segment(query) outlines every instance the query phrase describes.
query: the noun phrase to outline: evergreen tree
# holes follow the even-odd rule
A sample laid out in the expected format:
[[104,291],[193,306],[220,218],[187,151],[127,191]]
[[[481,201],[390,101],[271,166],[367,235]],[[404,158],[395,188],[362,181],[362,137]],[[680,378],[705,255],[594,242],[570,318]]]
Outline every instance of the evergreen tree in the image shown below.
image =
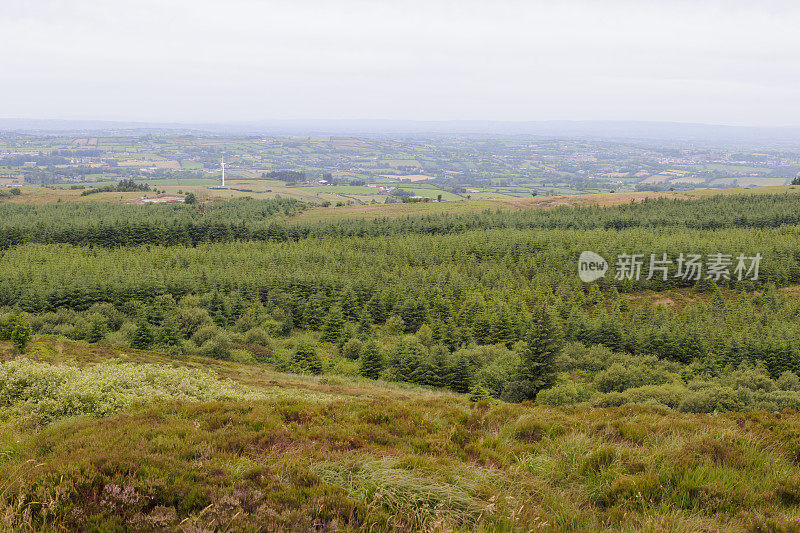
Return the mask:
[[300,342],[296,348],[294,358],[301,369],[317,375],[323,373],[323,366],[322,361],[313,346]]
[[386,311],[383,300],[377,293],[366,303],[365,309],[371,318],[371,322],[375,324],[381,324],[387,319]]
[[590,285],[589,293],[586,298],[586,304],[591,307],[600,306],[604,303],[604,297],[596,283]]
[[372,331],[373,321],[372,317],[368,310],[365,308],[360,311],[358,322],[358,335],[360,339],[365,339],[370,335]]
[[465,393],[470,390],[471,382],[471,375],[470,364],[468,358],[462,355],[452,363],[449,369],[447,380],[449,388],[456,392]]
[[480,385],[477,385],[472,388],[468,397],[469,401],[477,403],[491,400],[492,398],[489,392],[485,388]]
[[556,379],[555,359],[561,348],[561,341],[557,327],[546,309],[540,309],[534,313],[525,344],[521,354],[521,363],[517,372],[515,387],[515,392],[520,400],[534,400],[538,392],[553,385]]
[[107,332],[107,327],[105,321],[101,320],[93,320],[90,325],[89,331],[87,335],[86,340],[91,343],[96,343],[101,341],[104,339]]
[[349,285],[342,295],[341,306],[344,315],[347,320],[356,321],[360,310],[359,302],[356,294],[352,287]]
[[229,319],[227,306],[225,301],[218,291],[215,291],[212,296],[208,306],[210,315],[216,324],[221,327],[227,326]]
[[361,356],[360,373],[364,376],[373,379],[378,379],[383,368],[383,359],[379,348],[376,342],[372,341],[365,345]]
[[399,313],[405,324],[405,333],[411,333],[416,332],[426,319],[426,311],[424,303],[417,300],[406,299],[402,305]]
[[431,366],[431,371],[432,375],[430,380],[429,385],[435,387],[442,387],[447,384],[448,372],[447,362],[449,353],[447,347],[442,345],[436,345],[431,348],[429,359]]
[[148,349],[152,344],[154,339],[153,334],[148,323],[144,319],[140,319],[130,341],[130,347],[137,349]]
[[510,312],[507,306],[502,306],[496,314],[495,312],[490,328],[490,336],[492,343],[500,343],[510,347],[516,339],[515,336],[514,325],[510,315]]
[[343,312],[341,308],[337,306],[333,306],[330,310],[322,332],[321,340],[327,342],[336,343],[342,335],[345,321]]
[[158,330],[155,339],[158,344],[166,346],[175,346],[180,344],[182,339],[179,327],[177,321],[171,317],[167,317]]
[[428,324],[423,324],[416,333],[416,337],[419,339],[422,344],[428,347],[432,345],[434,340],[434,336],[433,331]]

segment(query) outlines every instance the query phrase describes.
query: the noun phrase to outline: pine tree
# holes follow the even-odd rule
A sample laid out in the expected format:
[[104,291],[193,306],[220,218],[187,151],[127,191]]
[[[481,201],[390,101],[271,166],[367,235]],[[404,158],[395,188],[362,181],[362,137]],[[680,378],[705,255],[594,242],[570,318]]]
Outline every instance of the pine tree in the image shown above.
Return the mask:
[[545,308],[534,312],[533,318],[521,356],[521,363],[517,373],[518,392],[523,399],[534,400],[538,392],[553,385],[556,379],[555,364],[555,359],[561,348],[561,340],[556,326]]
[[323,329],[321,340],[327,342],[336,343],[342,335],[345,321],[342,309],[338,305],[331,308]]
[[86,340],[91,343],[96,343],[102,341],[105,337],[107,330],[105,321],[101,320],[95,320],[91,323],[89,331],[87,335]]
[[156,337],[156,342],[161,345],[170,346],[175,346],[181,344],[181,334],[177,322],[174,318],[168,317],[164,321],[158,331]]
[[154,339],[149,324],[144,319],[140,319],[137,324],[136,330],[134,332],[130,342],[130,347],[137,349],[148,349],[152,344]]
[[378,346],[373,340],[365,345],[361,357],[360,371],[361,375],[373,379],[378,379],[383,368],[383,359]]
[[372,317],[366,308],[364,308],[359,312],[358,323],[358,334],[359,338],[364,339],[368,337],[371,334],[373,323]]
[[430,383],[427,384],[436,387],[442,387],[446,385],[448,374],[447,361],[449,354],[447,347],[442,345],[436,345],[431,348],[430,353],[430,361],[432,368],[432,378]]
[[470,402],[478,403],[483,402],[490,401],[492,398],[489,392],[485,388],[480,385],[477,385],[472,388],[468,397]]
[[598,285],[595,283],[590,286],[589,292],[586,298],[586,304],[591,307],[600,306],[604,303],[604,297],[600,290]]
[[471,379],[470,365],[469,361],[465,356],[461,356],[453,362],[449,369],[447,380],[449,388],[455,392],[464,393],[470,391]]
[[323,373],[323,366],[322,361],[313,346],[305,343],[299,343],[295,350],[295,360],[302,369],[316,375]]
[[209,311],[214,321],[218,326],[223,327],[227,326],[229,318],[227,306],[225,301],[218,291],[215,291],[209,303]]
[[490,328],[490,334],[491,342],[495,344],[501,343],[509,347],[513,344],[515,335],[514,332],[514,325],[510,315],[510,311],[506,306],[502,306],[499,311],[495,313]]
[[387,317],[383,301],[377,293],[368,301],[365,307],[365,311],[370,317],[372,323],[379,324],[383,323]]
[[459,344],[459,337],[458,332],[453,319],[449,319],[448,321],[444,323],[441,334],[442,342],[452,351],[458,348]]
[[351,320],[353,321],[357,320],[360,307],[358,299],[356,294],[352,287],[349,285],[342,295],[341,306],[343,312],[347,320]]
[[420,301],[408,299],[402,305],[399,313],[405,324],[405,333],[411,333],[416,332],[426,319],[426,312],[425,305]]
[[492,344],[492,328],[490,318],[486,315],[482,314],[476,318],[472,325],[472,335],[478,344]]
[[433,331],[428,324],[423,324],[416,333],[416,337],[419,339],[422,344],[428,347],[432,345],[434,340],[434,336]]

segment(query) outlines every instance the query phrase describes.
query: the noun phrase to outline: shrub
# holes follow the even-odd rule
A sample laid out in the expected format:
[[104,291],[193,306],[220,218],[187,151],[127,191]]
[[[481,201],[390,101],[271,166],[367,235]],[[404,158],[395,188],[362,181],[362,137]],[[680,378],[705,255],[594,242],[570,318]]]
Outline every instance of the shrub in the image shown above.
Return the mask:
[[641,357],[624,357],[625,364],[618,362],[613,363],[610,367],[598,374],[595,379],[595,384],[600,391],[605,392],[617,391],[622,392],[629,388],[651,385],[658,385],[674,381],[680,376],[676,373],[670,372],[663,363],[652,356],[645,356]]
[[200,307],[180,307],[176,312],[176,319],[182,335],[186,338],[192,337],[201,327],[208,325],[212,325],[213,321],[207,310]]
[[595,380],[595,385],[600,392],[610,392],[614,391],[621,392],[629,387],[627,380],[626,370],[620,363],[615,363],[605,370],[599,373]]
[[405,329],[405,322],[400,316],[396,315],[391,315],[386,321],[385,325],[384,325],[386,332],[392,335],[395,335],[403,333]]
[[46,423],[60,418],[77,415],[106,416],[137,403],[164,400],[202,401],[232,399],[239,400],[255,398],[259,396],[232,382],[220,380],[213,372],[162,365],[105,362],[80,368],[35,362],[25,358],[0,363],[0,404],[18,411],[21,415],[38,423]]
[[785,391],[800,391],[800,378],[793,372],[787,370],[783,372],[780,376],[777,381],[777,385],[780,390]]
[[741,403],[738,394],[731,387],[714,387],[700,390],[689,394],[681,403],[678,408],[681,412],[700,413],[706,413],[739,410],[744,407]]
[[272,342],[270,337],[264,329],[259,327],[254,328],[250,329],[245,333],[245,337],[244,339],[247,344],[255,344],[257,345],[272,348]]
[[203,326],[195,332],[191,339],[198,347],[208,341],[216,338],[221,335],[225,334],[224,330],[212,324]]
[[219,336],[208,340],[199,347],[199,351],[200,355],[211,358],[223,360],[227,360],[231,358],[231,346],[226,335],[220,335]]
[[346,358],[352,360],[356,360],[360,357],[363,350],[363,344],[360,340],[355,338],[351,338],[343,345],[342,350],[342,355]]
[[674,409],[678,407],[688,392],[686,388],[679,384],[671,384],[649,385],[629,389],[625,391],[624,395],[626,399],[625,403],[646,404],[650,405],[654,403],[670,407]]
[[781,410],[789,408],[800,411],[800,392],[793,390],[777,390],[766,393],[753,395],[753,403],[761,403],[765,408],[767,404],[775,406],[768,410]]
[[551,388],[540,391],[536,397],[536,401],[540,403],[553,406],[573,404],[590,400],[592,396],[592,390],[584,384],[569,380],[559,383]]
[[586,347],[582,342],[567,342],[564,346],[557,359],[557,363],[559,371],[565,371],[582,370],[591,372],[595,372],[601,370],[607,366],[608,361],[614,353],[608,348],[599,344]]
[[256,360],[253,354],[246,350],[238,349],[231,349],[230,352],[230,360],[237,363],[248,364],[252,364],[256,362]]
[[24,315],[19,315],[15,320],[13,329],[11,332],[11,340],[17,353],[25,353],[28,345],[32,338],[32,329],[30,323]]
[[723,383],[733,388],[747,388],[753,391],[761,391],[768,392],[776,389],[776,383],[771,379],[768,372],[762,364],[755,367],[750,367],[742,366],[725,379],[723,379]]
[[6,315],[0,315],[0,341],[7,341],[11,340],[11,336],[16,324],[17,318],[18,320],[18,315],[4,314]]
[[123,314],[118,311],[113,305],[107,302],[103,302],[92,305],[89,311],[91,313],[97,315],[105,319],[108,328],[114,331],[118,330],[121,326],[123,322]]

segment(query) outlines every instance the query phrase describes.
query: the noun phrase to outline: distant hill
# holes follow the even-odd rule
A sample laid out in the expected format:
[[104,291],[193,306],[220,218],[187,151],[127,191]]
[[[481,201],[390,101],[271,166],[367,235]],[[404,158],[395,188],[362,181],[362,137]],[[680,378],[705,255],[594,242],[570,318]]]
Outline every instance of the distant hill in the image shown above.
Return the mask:
[[162,123],[82,120],[16,119],[0,119],[0,131],[39,133],[109,133],[132,132],[158,134],[220,134],[312,136],[319,135],[388,136],[441,136],[454,135],[477,136],[528,136],[551,138],[666,141],[679,142],[764,144],[787,143],[800,145],[800,127],[751,127],[669,122],[623,121],[476,121],[470,120],[448,121],[422,121],[367,119],[327,120],[302,119],[294,120],[272,120],[237,123]]

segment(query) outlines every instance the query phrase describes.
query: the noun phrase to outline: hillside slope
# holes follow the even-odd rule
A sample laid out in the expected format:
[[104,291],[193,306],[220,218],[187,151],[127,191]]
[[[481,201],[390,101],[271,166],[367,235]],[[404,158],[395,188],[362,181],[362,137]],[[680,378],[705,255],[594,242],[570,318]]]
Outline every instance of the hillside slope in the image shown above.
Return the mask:
[[[75,530],[255,531],[442,530],[796,531],[800,513],[800,417],[796,412],[705,415],[689,415],[645,407],[595,408],[549,408],[531,404],[473,403],[463,396],[402,385],[339,377],[309,377],[276,373],[261,366],[129,350],[44,337],[34,343],[29,360],[12,360],[9,344],[0,344],[0,406],[0,523],[5,530]],[[51,366],[73,365],[67,380],[53,384]],[[129,403],[120,399],[146,385],[150,392]],[[168,377],[143,383],[137,368]]]

